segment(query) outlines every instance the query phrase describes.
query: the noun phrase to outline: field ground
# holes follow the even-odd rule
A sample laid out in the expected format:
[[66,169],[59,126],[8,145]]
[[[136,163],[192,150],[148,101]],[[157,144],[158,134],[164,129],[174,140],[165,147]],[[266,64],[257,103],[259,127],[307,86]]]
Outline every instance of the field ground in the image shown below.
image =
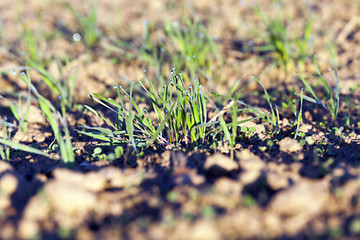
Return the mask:
[[[360,2],[356,0],[337,1],[333,0],[264,1],[224,0],[210,1],[136,0],[132,1],[28,0],[1,0],[0,6],[0,133],[0,218],[0,239],[347,239],[360,238],[360,87]],[[119,117],[106,105],[114,107],[110,99],[114,99],[123,115]],[[117,145],[105,145],[95,130],[102,132],[105,140],[116,141]],[[178,85],[165,97],[163,86],[171,87],[174,80]],[[29,153],[24,145],[40,150],[43,154]],[[154,95],[146,77],[151,80],[155,92],[160,92],[162,96]],[[181,109],[181,95],[190,100]],[[155,128],[142,126],[149,118]],[[45,106],[39,106],[48,98],[48,116]],[[144,111],[145,121],[135,106]],[[184,79],[183,89],[179,78]],[[171,115],[175,109],[179,115]],[[176,130],[177,123],[183,126]]]

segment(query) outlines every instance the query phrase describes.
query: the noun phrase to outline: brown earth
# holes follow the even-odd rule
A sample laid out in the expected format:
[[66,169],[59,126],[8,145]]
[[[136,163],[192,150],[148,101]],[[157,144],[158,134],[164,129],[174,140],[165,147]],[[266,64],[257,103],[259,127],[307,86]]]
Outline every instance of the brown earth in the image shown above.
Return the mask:
[[[257,121],[245,124],[256,128],[255,133],[245,137],[237,144],[234,159],[230,158],[228,143],[224,142],[216,149],[182,151],[174,149],[160,150],[146,150],[144,156],[138,156],[127,150],[123,157],[110,161],[105,157],[115,149],[111,146],[103,148],[104,158],[93,156],[96,141],[71,131],[77,159],[72,169],[57,161],[13,150],[10,161],[0,160],[0,239],[310,239],[356,239],[360,237],[360,153],[359,136],[360,33],[360,2],[355,0],[341,1],[330,0],[316,1],[283,1],[279,6],[270,1],[259,2],[262,9],[270,16],[278,14],[287,21],[290,35],[297,34],[309,17],[313,22],[312,54],[317,54],[321,71],[332,66],[326,46],[331,41],[337,46],[337,59],[341,90],[341,106],[337,122],[332,123],[326,111],[308,103],[304,103],[304,117],[300,132],[309,137],[305,143],[294,140],[292,135],[294,118],[289,110],[280,110],[281,129],[273,134],[268,123]],[[73,59],[69,71],[78,67],[75,101],[100,108],[87,97],[92,92],[114,97],[113,87],[114,83],[126,86],[133,79],[144,78],[143,68],[147,69],[151,77],[156,76],[155,69],[138,59],[120,59],[114,63],[112,55],[105,52],[104,46],[119,38],[132,40],[136,44],[142,41],[145,20],[157,26],[167,21],[173,22],[197,14],[216,40],[225,64],[214,63],[217,68],[212,80],[200,79],[207,90],[226,94],[236,80],[242,79],[242,91],[248,93],[243,100],[251,105],[267,108],[266,99],[252,95],[263,90],[249,77],[254,74],[262,81],[280,107],[283,93],[294,87],[300,93],[301,81],[294,75],[273,66],[272,62],[242,48],[251,41],[255,44],[262,44],[252,30],[264,31],[264,26],[254,13],[255,1],[220,0],[216,1],[116,1],[104,0],[94,1],[102,35],[101,42],[88,53],[83,43],[72,41],[72,34],[79,30],[74,17],[69,10],[65,9],[63,3],[68,2],[80,13],[87,13],[92,6],[91,2],[58,0],[19,1],[1,0],[0,5],[0,72],[25,65],[22,53],[27,48],[23,35],[25,27],[37,36],[38,58],[49,59],[47,69],[55,76],[59,76],[55,60],[66,55]],[[27,134],[15,129],[11,136],[14,141],[45,148],[53,141],[52,132],[37,104],[32,102]],[[28,87],[11,72],[0,76],[0,94],[15,101],[19,92],[26,94]],[[104,126],[104,121],[74,108],[68,115],[69,125],[76,130],[81,122],[91,126]],[[29,71],[34,84],[45,97],[53,97],[36,72]],[[15,122],[6,102],[0,102],[0,119]],[[310,58],[303,73],[312,80],[315,70]],[[155,31],[153,42],[164,37]],[[330,131],[335,127],[345,126],[342,131]],[[330,73],[323,76],[333,85]],[[345,125],[346,113],[350,116],[349,123]],[[164,69],[171,69],[170,62]],[[324,129],[320,122],[327,124]],[[271,138],[273,145],[268,145]]]

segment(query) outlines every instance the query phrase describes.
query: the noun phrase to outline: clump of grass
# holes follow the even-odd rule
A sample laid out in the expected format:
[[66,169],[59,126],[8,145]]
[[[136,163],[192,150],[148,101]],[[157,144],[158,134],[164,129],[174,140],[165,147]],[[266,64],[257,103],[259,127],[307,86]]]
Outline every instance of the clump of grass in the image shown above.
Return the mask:
[[[233,158],[234,156],[234,148],[238,138],[244,134],[238,132],[245,132],[248,130],[246,126],[241,126],[243,123],[261,118],[267,118],[268,112],[264,113],[259,110],[248,105],[239,99],[240,94],[238,93],[234,94],[234,96],[230,96],[219,94],[212,92],[212,95],[225,99],[230,100],[229,104],[221,110],[217,109],[217,113],[216,117],[220,119],[216,122],[214,117],[211,121],[221,125],[214,128],[211,132],[215,137],[218,135],[223,134],[224,138],[228,140],[230,148],[230,157]],[[255,111],[258,115],[258,116],[251,118],[243,120],[238,121],[239,112],[243,111]],[[223,114],[228,111],[231,116],[231,120],[227,123],[224,118]],[[243,108],[239,108],[239,104],[245,107]],[[254,132],[254,129],[251,129],[251,132]]]
[[136,46],[120,40],[113,45],[109,44],[104,44],[104,48],[112,52],[115,52],[131,59],[140,59],[150,66],[156,69],[156,76],[159,81],[157,85],[162,86],[169,75],[164,66],[170,62],[178,69],[188,69],[182,73],[185,79],[195,80],[195,72],[208,79],[211,78],[213,65],[216,61],[221,62],[220,53],[213,39],[209,34],[205,25],[201,23],[197,17],[192,18],[183,19],[179,22],[167,23],[160,29],[165,38],[155,43],[151,41],[150,37],[154,27],[151,23],[145,22],[144,27],[144,33],[143,40],[140,46]]
[[[63,66],[60,60],[57,61],[58,67],[60,74],[60,79],[57,79],[43,67],[43,66],[28,58],[26,58],[26,61],[29,66],[40,74],[44,82],[50,89],[52,93],[56,94],[62,105],[66,106],[70,110],[74,105],[74,91],[76,80],[77,73],[78,69],[71,71],[66,75],[65,75]],[[69,68],[70,62],[68,58],[65,58],[65,63]]]
[[[37,99],[40,107],[43,113],[46,117],[49,122],[54,134],[55,139],[51,145],[55,142],[60,150],[61,160],[70,166],[74,163],[74,158],[73,149],[70,136],[70,131],[67,123],[66,112],[66,108],[64,104],[61,104],[61,114],[57,111],[52,103],[42,96],[32,84],[28,71],[26,75],[23,71],[19,76],[29,87]],[[0,143],[6,146],[23,151],[36,154],[42,155],[52,159],[58,159],[48,153],[32,147],[20,143],[16,143],[12,141],[8,138],[0,138]],[[59,120],[63,128],[61,129],[58,123],[58,119]],[[65,140],[63,137],[62,130],[65,134]],[[0,155],[3,155],[1,151]]]
[[[157,92],[152,83],[148,77],[148,89],[139,79],[139,84],[145,92],[152,108],[156,115],[156,119],[151,119],[149,115],[149,110],[140,108],[133,98],[133,90],[134,82],[132,82],[129,93],[120,86],[115,86],[118,94],[119,104],[112,99],[107,99],[95,93],[90,95],[92,99],[110,109],[117,114],[117,118],[114,124],[107,120],[97,111],[86,105],[89,110],[103,118],[113,129],[113,131],[96,127],[97,128],[84,127],[91,130],[95,130],[98,132],[90,132],[82,131],[82,133],[104,140],[110,143],[125,143],[129,144],[134,148],[149,146],[154,143],[164,147],[171,145],[178,147],[184,145],[190,146],[195,143],[200,143],[204,141],[207,116],[206,107],[206,101],[207,97],[201,90],[201,86],[198,80],[194,80],[195,84],[187,88],[182,77],[182,73],[176,74],[173,68],[171,80],[166,83],[161,93]],[[128,98],[128,108],[125,104],[124,98]]]
[[[0,143],[2,143],[3,144],[2,140],[8,141],[8,140],[11,136],[12,128],[18,127],[16,125],[8,122],[7,123],[5,118],[5,121],[1,120],[0,121],[1,126],[2,124],[3,130],[3,136],[4,137],[0,138]],[[0,145],[0,158],[4,160],[9,161],[10,159],[10,149],[8,146],[4,144],[4,145]]]
[[[81,133],[104,141],[108,144],[122,144],[131,145],[134,150],[152,146],[164,148],[169,147],[173,147],[185,149],[192,149],[203,146],[207,144],[207,140],[211,139],[210,135],[218,134],[223,129],[233,147],[236,136],[236,127],[239,123],[234,116],[234,123],[224,124],[225,122],[212,120],[208,121],[206,104],[209,98],[203,91],[198,79],[194,79],[194,85],[186,86],[181,72],[176,74],[173,67],[170,80],[165,84],[161,92],[157,92],[149,78],[147,88],[141,80],[139,82],[146,96],[149,103],[149,109],[141,108],[135,101],[133,95],[134,82],[133,81],[128,92],[122,87],[117,85],[115,86],[119,100],[119,103],[112,99],[108,99],[94,93],[90,95],[92,99],[109,109],[116,114],[116,120],[114,123],[105,118],[101,113],[88,106],[84,106],[95,114],[101,117],[113,130],[107,128],[83,126]],[[233,137],[229,137],[225,129],[232,126],[235,133]],[[150,111],[155,113],[156,119],[150,117]],[[233,111],[236,115],[238,111],[236,108]],[[125,98],[129,101],[125,105]]]
[[262,83],[257,77],[253,76],[250,77],[254,79],[261,85],[264,91],[264,96],[270,108],[270,114],[268,115],[266,115],[265,119],[270,123],[277,129],[279,128],[280,124],[280,118],[278,109],[276,105],[273,107],[270,96],[267,91],[265,87]]
[[24,24],[23,25],[23,30],[21,38],[21,42],[22,46],[19,51],[18,54],[26,59],[30,59],[38,64],[42,66],[46,66],[51,60],[51,58],[46,58],[45,56],[45,52],[47,51],[41,51],[41,44],[39,44],[43,41],[48,41],[57,37],[60,33],[60,32],[56,30],[51,32],[32,31],[31,29]]
[[295,64],[302,71],[305,67],[305,60],[310,56],[311,48],[310,42],[311,38],[311,21],[307,21],[304,27],[302,35],[292,38],[289,37],[287,25],[284,21],[280,19],[279,14],[273,18],[269,18],[258,6],[255,10],[256,13],[262,21],[266,28],[265,30],[266,34],[259,34],[263,41],[265,45],[254,47],[254,50],[260,53],[271,53],[273,57],[272,60],[275,60],[276,65],[281,68],[288,72],[294,69]]
[[0,99],[6,101],[9,106],[11,111],[18,123],[17,127],[21,129],[21,131],[25,133],[27,129],[29,113],[30,103],[30,95],[31,97],[30,90],[30,86],[28,86],[28,94],[26,99],[25,110],[23,115],[22,112],[22,96],[23,95],[19,94],[18,101],[11,102],[11,101],[1,95],[0,94]]
[[299,133],[299,130],[302,119],[302,115],[303,101],[303,88],[301,88],[300,98],[300,102],[299,111],[297,112],[295,107],[291,99],[286,95],[286,97],[288,104],[290,107],[296,119],[296,131],[294,137],[294,139],[296,139]]
[[320,98],[316,93],[311,85],[303,78],[301,74],[297,73],[299,77],[305,86],[306,91],[311,94],[311,97],[304,95],[303,98],[308,101],[317,104],[321,105],[325,109],[326,109],[331,116],[332,120],[336,121],[339,109],[340,101],[340,93],[339,80],[337,72],[337,67],[336,67],[333,55],[330,49],[329,50],[334,68],[334,72],[331,68],[327,69],[331,72],[335,82],[335,92],[333,93],[329,85],[322,75],[318,67],[316,56],[314,56],[314,64],[316,68],[319,78],[320,82],[323,86],[324,94],[324,99],[320,99]]
[[183,19],[180,23],[176,22],[172,23],[167,23],[164,28],[167,39],[164,45],[165,52],[168,53],[174,66],[181,69],[189,69],[189,77],[194,80],[196,72],[206,76],[210,75],[212,65],[216,59],[220,61],[220,54],[212,38],[207,31],[206,27],[201,23],[197,17],[190,19]]
[[79,13],[72,5],[68,4],[66,6],[72,13],[75,17],[77,21],[79,29],[79,31],[80,37],[88,50],[92,49],[93,48],[97,45],[102,34],[98,27],[96,10],[94,7],[90,9],[89,13],[87,15]]

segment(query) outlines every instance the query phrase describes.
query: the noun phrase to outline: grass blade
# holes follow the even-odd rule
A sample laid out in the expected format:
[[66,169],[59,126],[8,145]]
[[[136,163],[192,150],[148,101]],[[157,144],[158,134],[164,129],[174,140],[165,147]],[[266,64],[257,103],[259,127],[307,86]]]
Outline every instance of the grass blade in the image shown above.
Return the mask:
[[0,144],[2,144],[10,147],[15,149],[27,152],[40,155],[47,157],[51,159],[58,160],[58,159],[51,155],[44,152],[40,150],[23,144],[14,142],[13,141],[2,138],[0,138]]

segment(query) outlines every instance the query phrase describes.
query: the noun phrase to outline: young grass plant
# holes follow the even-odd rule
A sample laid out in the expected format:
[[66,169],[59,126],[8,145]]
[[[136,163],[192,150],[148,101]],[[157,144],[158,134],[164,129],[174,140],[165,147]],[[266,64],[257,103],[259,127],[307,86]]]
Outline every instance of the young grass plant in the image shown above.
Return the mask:
[[164,40],[154,43],[150,40],[151,33],[153,25],[145,21],[144,28],[144,35],[142,44],[139,46],[134,46],[134,44],[129,44],[123,41],[119,41],[114,46],[110,44],[104,44],[104,48],[112,52],[119,53],[131,59],[140,59],[156,69],[156,76],[159,83],[155,83],[155,87],[161,86],[165,84],[165,78],[168,74],[163,66],[167,63],[171,63],[178,69],[187,69],[183,74],[184,79],[195,79],[195,72],[199,73],[207,79],[211,78],[213,64],[217,61],[221,61],[219,51],[214,41],[207,31],[206,27],[201,23],[197,17],[193,17],[179,22],[172,23],[168,22],[160,29],[165,36]]
[[[247,120],[237,121],[237,115],[240,110],[235,106],[232,107],[232,113],[233,121],[229,123],[225,122],[220,113],[219,114],[220,122],[215,119],[207,120],[207,113],[206,104],[209,98],[203,91],[198,79],[194,79],[194,85],[186,86],[181,72],[176,75],[174,67],[169,81],[165,84],[161,92],[157,92],[149,78],[148,79],[148,88],[142,81],[138,81],[147,97],[148,103],[150,109],[142,108],[135,101],[133,95],[133,89],[134,81],[130,87],[130,92],[127,92],[122,86],[115,85],[119,101],[119,103],[110,98],[105,98],[95,93],[90,95],[93,100],[115,113],[116,119],[114,123],[107,119],[99,112],[89,106],[84,106],[89,110],[103,119],[112,130],[101,127],[95,127],[83,126],[83,130],[78,132],[107,142],[104,144],[124,144],[129,145],[136,151],[150,146],[163,148],[172,147],[184,149],[193,149],[198,148],[210,143],[205,141],[211,139],[211,134],[214,135],[224,132],[226,138],[229,141],[232,151],[234,147],[237,135],[238,125],[245,122],[259,118],[264,117],[267,113],[260,114],[259,116]],[[223,96],[237,102],[235,105],[242,102],[234,98]],[[149,111],[153,111],[155,117],[151,117]],[[126,107],[125,100],[128,99],[128,107]],[[230,134],[229,128],[232,129]]]
[[[18,76],[31,88],[31,90],[37,98],[40,107],[43,113],[46,117],[49,122],[52,129],[54,133],[55,138],[54,142],[56,142],[59,147],[62,161],[70,166],[74,163],[74,158],[73,149],[70,137],[70,133],[66,117],[66,108],[64,104],[61,104],[61,114],[56,110],[53,104],[41,95],[31,83],[31,80],[27,71],[27,75],[23,73]],[[8,139],[0,138],[0,143],[7,146],[23,151],[36,154],[42,155],[52,159],[57,159],[57,158],[47,153],[40,150],[20,143],[16,143]],[[65,141],[64,139],[59,125],[57,120],[58,118],[63,128],[65,135]]]
[[125,59],[134,60],[139,59],[148,65],[155,70],[155,75],[158,80],[154,83],[157,90],[159,86],[164,84],[165,78],[163,70],[162,70],[165,63],[164,58],[169,56],[165,56],[165,51],[161,43],[157,44],[152,42],[150,38],[151,32],[153,28],[153,25],[147,21],[145,21],[143,27],[144,25],[144,32],[142,42],[136,45],[134,41],[128,41],[124,40],[120,37],[113,43],[102,42],[102,47],[106,50],[111,53],[115,53],[121,55],[118,57],[119,61]]
[[296,119],[297,119],[296,122],[297,125],[295,134],[294,139],[296,139],[299,133],[299,130],[302,119],[302,115],[303,97],[303,88],[301,88],[300,99],[300,103],[299,112],[297,113],[296,109],[293,103],[290,98],[286,95],[286,98],[291,109],[294,114]]
[[[10,137],[12,130],[11,128],[14,127],[16,127],[16,125],[1,120],[0,123],[3,127],[3,138],[0,138],[0,143],[2,143],[2,140],[8,141],[8,140]],[[4,160],[9,161],[10,159],[10,149],[8,146],[4,144],[5,145],[0,145],[0,158]]]
[[259,35],[263,40],[265,44],[262,46],[255,47],[255,51],[257,51],[261,53],[265,53],[269,52],[274,54],[274,58],[277,62],[277,65],[282,68],[287,72],[295,68],[295,63],[300,70],[304,70],[305,66],[305,61],[309,56],[310,48],[311,30],[311,21],[308,21],[305,25],[304,30],[302,36],[297,37],[292,39],[288,36],[288,29],[285,22],[280,19],[279,14],[275,18],[270,18],[258,7],[254,10],[264,24],[266,28],[266,35]]
[[75,17],[78,23],[80,35],[87,49],[89,50],[95,47],[99,40],[101,36],[101,33],[98,27],[97,22],[97,17],[96,10],[93,6],[88,14],[89,15],[84,15],[78,12],[72,5],[68,4],[66,6],[72,13]]
[[[253,108],[237,98],[240,96],[237,93],[235,97],[233,97],[219,94],[212,92],[212,95],[226,99],[230,100],[230,103],[221,110],[217,109],[217,115],[209,121],[212,123],[221,126],[217,126],[208,132],[214,135],[221,133],[223,133],[226,140],[228,140],[230,148],[230,157],[233,158],[234,156],[234,149],[236,142],[237,138],[239,137],[238,130],[242,131],[244,130],[243,125],[241,128],[237,127],[246,122],[255,120],[261,118],[265,118],[270,114],[267,112],[261,112],[259,109]],[[258,116],[251,118],[243,120],[238,121],[238,113],[242,111],[252,111],[257,112]],[[228,111],[231,115],[231,121],[227,124],[222,115]],[[238,104],[244,106],[244,108],[239,108]],[[214,120],[219,116],[219,122]],[[229,107],[227,106],[231,106],[231,110]],[[253,128],[251,132],[254,132]]]
[[168,37],[169,41],[165,41],[164,48],[167,53],[171,56],[171,60],[175,67],[185,69],[189,69],[189,75],[190,79],[195,79],[195,72],[201,73],[202,75],[206,76],[210,75],[212,65],[215,59],[220,60],[220,54],[212,38],[207,31],[206,27],[201,23],[197,17],[193,17],[195,18],[183,20],[181,22],[167,23],[164,28],[166,36]]
[[[58,144],[62,161],[70,166],[74,163],[74,157],[73,148],[70,136],[70,132],[67,121],[66,114],[66,108],[64,104],[61,104],[61,114],[56,110],[53,104],[41,95],[31,83],[29,75],[21,74],[20,77],[24,82],[31,86],[31,89],[35,96],[37,97],[39,105],[43,113],[46,117],[49,122],[52,129],[55,137],[54,141]],[[60,127],[56,118],[58,118],[60,122],[63,127],[63,130],[65,134],[65,139],[64,141]]]
[[0,94],[0,99],[1,99],[7,102],[10,108],[12,113],[16,119],[18,123],[17,127],[19,127],[21,131],[25,133],[27,129],[29,113],[30,103],[30,96],[31,98],[30,91],[30,86],[28,86],[28,95],[26,99],[25,110],[23,115],[22,112],[22,95],[20,94],[19,93],[18,102],[14,101],[15,102],[12,102],[1,95]]
[[[40,74],[45,84],[50,88],[52,92],[56,94],[60,100],[61,105],[65,105],[68,109],[72,109],[74,100],[74,91],[76,80],[77,73],[78,69],[75,69],[75,71],[70,72],[68,76],[65,76],[63,66],[60,60],[57,61],[60,74],[60,79],[57,79],[51,74],[43,67],[39,64],[32,60],[26,57],[26,61],[29,66]],[[70,62],[66,57],[65,61],[67,66],[70,67]]]
[[305,89],[310,93],[312,97],[304,95],[303,98],[308,101],[317,104],[321,105],[325,109],[326,109],[331,116],[332,120],[336,121],[339,109],[340,101],[340,95],[339,80],[337,72],[337,68],[335,64],[334,58],[331,51],[330,53],[335,73],[330,67],[329,70],[331,72],[335,82],[335,93],[333,93],[329,85],[322,75],[318,67],[316,56],[314,56],[314,64],[316,68],[319,78],[320,82],[323,86],[325,95],[329,98],[321,100],[312,87],[301,75],[302,74],[297,73],[299,77],[305,86]]
[[275,104],[275,110],[272,104],[271,99],[265,87],[259,79],[254,76],[250,76],[254,79],[261,85],[264,90],[264,94],[265,98],[267,101],[270,107],[271,113],[270,111],[270,116],[266,116],[267,121],[272,124],[275,128],[279,128],[280,121],[279,112],[277,107]]
[[[194,85],[187,88],[182,77],[182,73],[176,74],[173,68],[171,79],[165,85],[161,93],[157,92],[148,77],[148,89],[139,79],[139,83],[146,94],[151,107],[156,116],[156,120],[151,118],[148,110],[140,107],[134,100],[132,92],[134,82],[131,84],[129,94],[125,89],[120,86],[116,86],[119,102],[119,104],[112,99],[107,99],[95,93],[90,95],[92,99],[114,112],[117,116],[115,124],[112,123],[95,110],[88,106],[85,107],[104,119],[113,131],[99,127],[93,128],[84,126],[85,129],[95,131],[81,131],[81,133],[106,141],[111,144],[116,143],[125,143],[131,145],[135,150],[140,147],[148,147],[153,144],[164,147],[168,146],[192,148],[197,144],[203,144],[206,135],[205,128],[213,124],[207,124],[206,98],[208,97],[201,91],[201,86],[196,78],[194,81]],[[129,102],[128,108],[125,107],[124,98],[127,98]]]

